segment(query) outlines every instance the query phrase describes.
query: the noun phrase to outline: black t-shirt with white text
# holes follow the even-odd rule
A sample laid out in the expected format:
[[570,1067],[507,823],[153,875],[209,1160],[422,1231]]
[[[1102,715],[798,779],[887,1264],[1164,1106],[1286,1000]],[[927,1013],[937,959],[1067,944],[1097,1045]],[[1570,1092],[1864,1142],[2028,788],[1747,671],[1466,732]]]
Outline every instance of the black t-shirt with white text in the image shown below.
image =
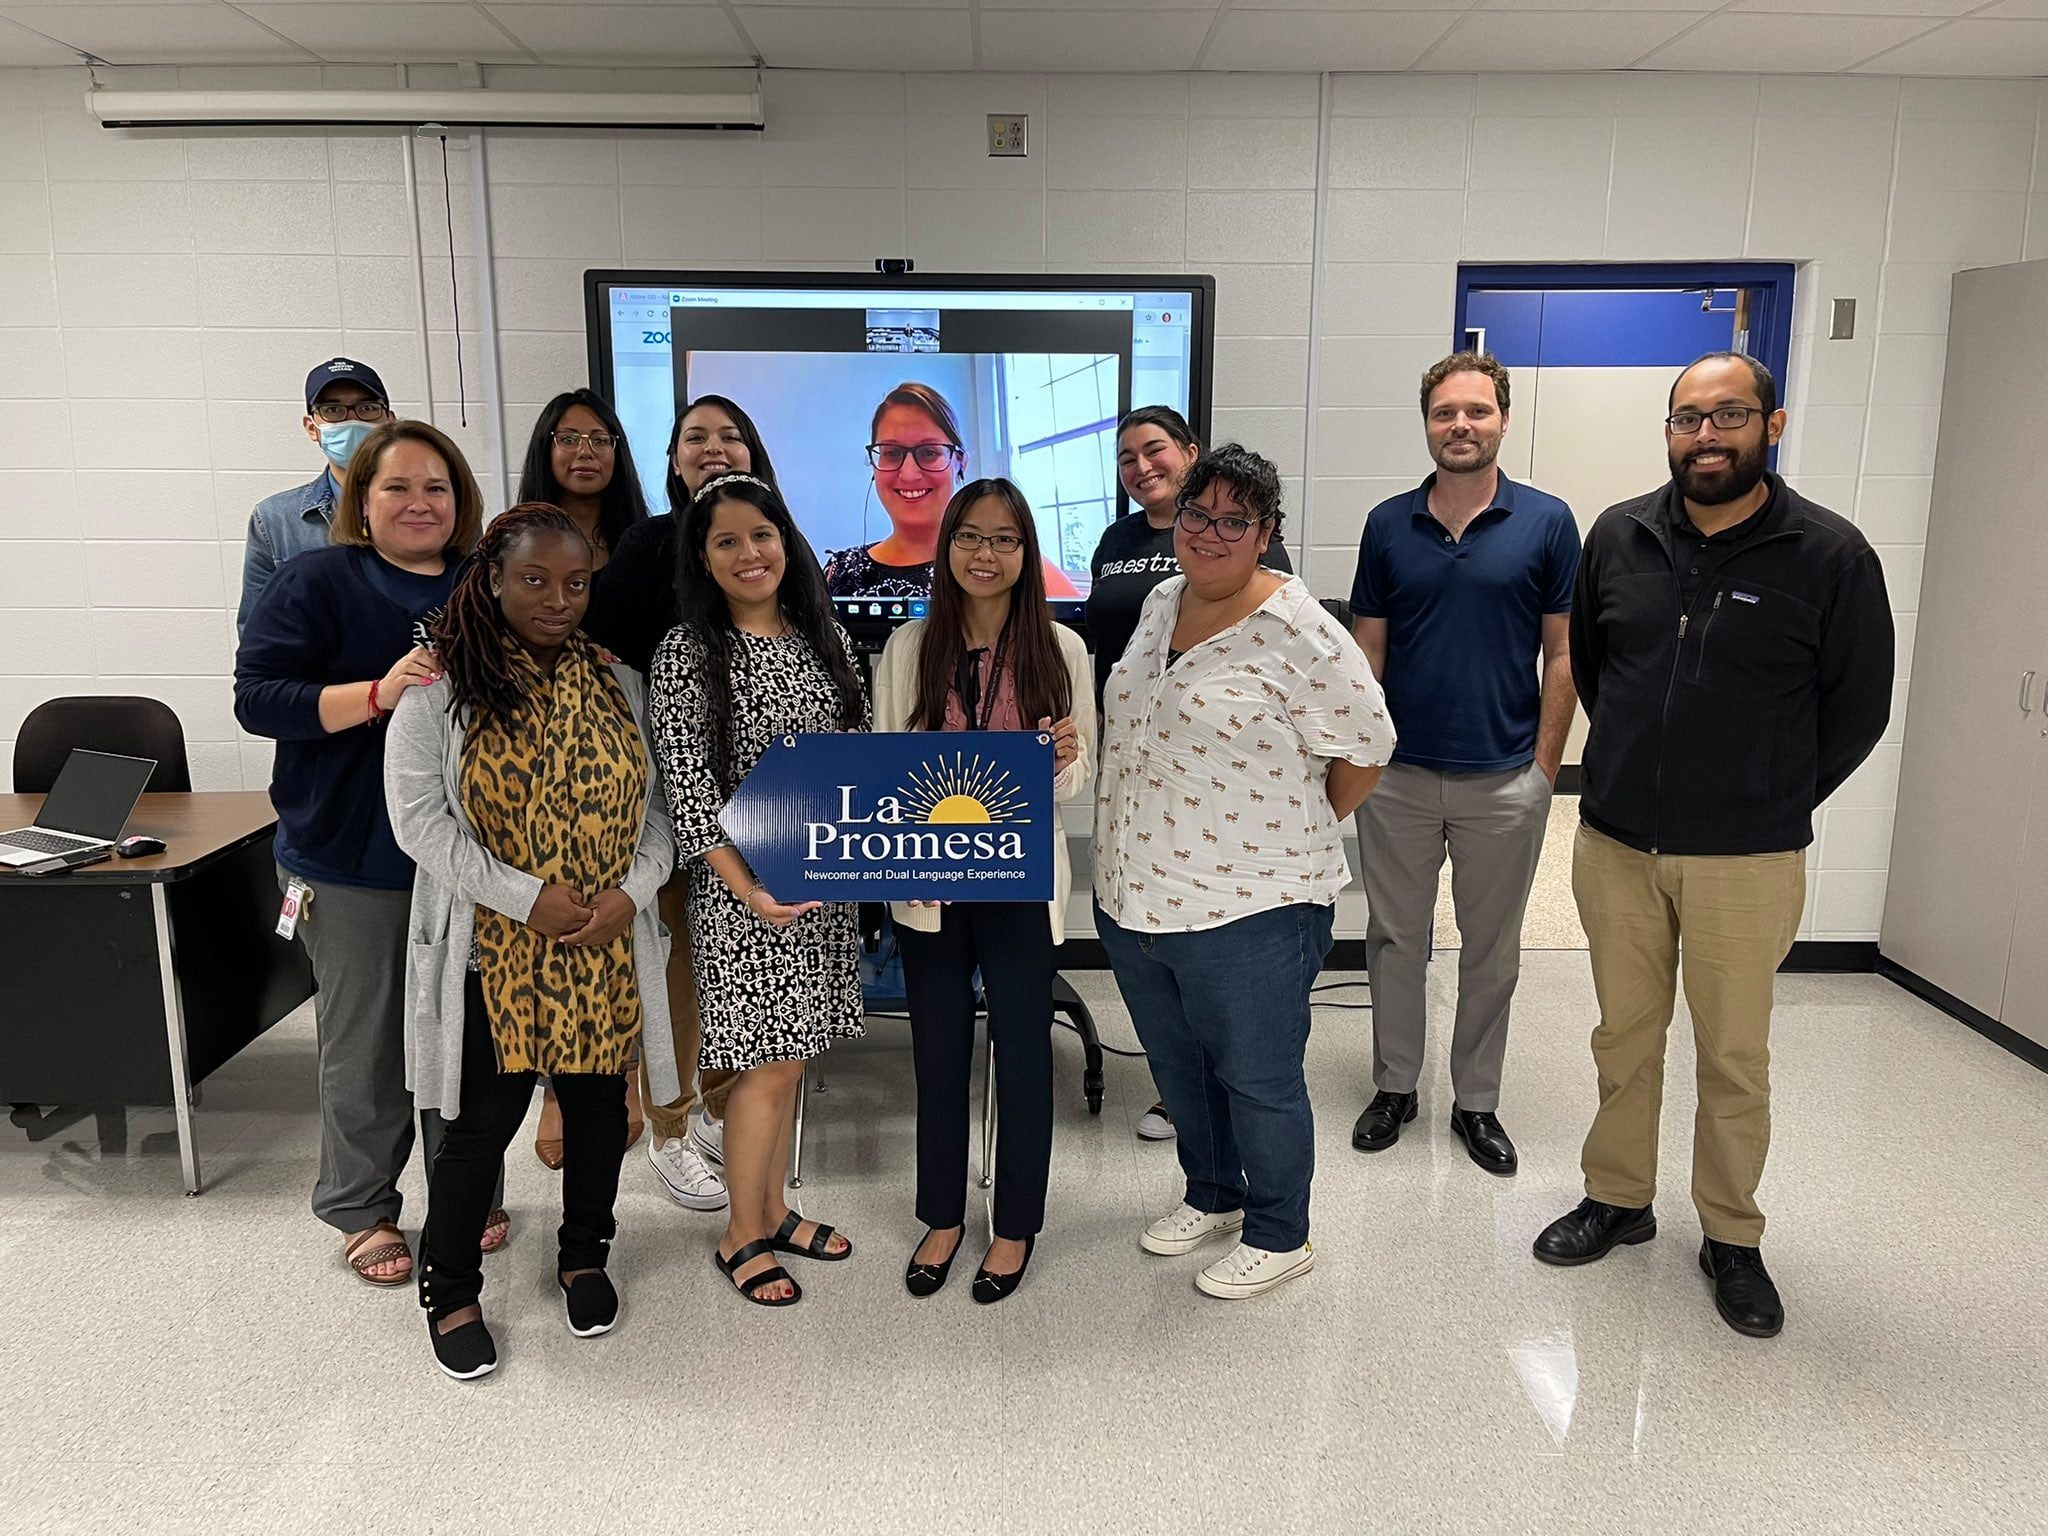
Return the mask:
[[[1144,602],[1157,585],[1182,571],[1173,549],[1173,527],[1155,528],[1143,512],[1125,514],[1105,530],[1091,559],[1091,585],[1084,616],[1094,657],[1095,686],[1098,702],[1109,673],[1123,653],[1135,631]],[[1272,569],[1292,573],[1292,567],[1279,536],[1273,537],[1260,563]]]

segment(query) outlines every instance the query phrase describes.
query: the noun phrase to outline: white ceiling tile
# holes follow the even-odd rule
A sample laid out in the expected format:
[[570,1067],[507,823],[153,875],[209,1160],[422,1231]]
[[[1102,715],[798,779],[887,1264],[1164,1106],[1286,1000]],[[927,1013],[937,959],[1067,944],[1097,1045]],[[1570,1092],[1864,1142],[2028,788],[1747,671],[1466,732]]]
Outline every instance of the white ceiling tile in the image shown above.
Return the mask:
[[[1423,60],[1428,69],[1491,71],[1618,69],[1631,64],[1699,19],[1697,13],[1479,12],[1468,13]],[[1734,59],[1720,61],[1735,67]]]
[[1976,13],[1976,18],[2003,19],[2048,19],[2048,0],[1999,0]]
[[1413,65],[1456,19],[1454,12],[1405,10],[1350,14],[1294,11],[1227,12],[1215,31],[1205,60],[1209,67],[1261,70],[1340,71],[1405,70]]
[[1983,20],[1972,18],[1957,22],[1878,56],[1859,66],[1872,72],[1977,76],[2034,76],[2048,74],[2048,20]]
[[824,8],[749,5],[738,8],[739,21],[769,67],[844,70],[954,70],[974,67],[969,18],[966,11]]
[[266,1],[242,4],[242,11],[330,62],[530,62],[527,53],[491,22],[483,10],[466,3],[380,3],[376,0],[321,6]]
[[1394,10],[1418,11],[1427,10],[1461,11],[1470,7],[1473,0],[1234,0],[1230,8],[1237,11],[1347,12],[1360,13]]
[[1881,50],[1941,24],[1931,19],[1774,15],[1721,13],[1641,62],[1647,67],[1662,69],[1768,68],[1774,72],[1833,72],[1847,68]]
[[[1064,12],[1055,18],[1041,11],[985,10],[981,13],[981,61],[990,69],[1028,71],[1138,69],[1173,71],[1191,68],[1209,28],[1209,13],[1169,13],[1121,11]],[[1260,64],[1234,62],[1233,67],[1262,68]]]
[[0,20],[0,66],[64,66],[78,64],[78,55],[74,49],[30,29],[4,20]]
[[535,55],[550,64],[693,65],[735,65],[751,63],[753,58],[722,7],[701,5],[535,4],[493,2],[487,8],[495,21]]
[[1481,0],[1469,9],[1485,11],[1643,12],[1668,11],[1702,11],[1702,0]]
[[1737,0],[1726,9],[1741,12],[1810,15],[1905,16],[1950,17],[1966,14],[1982,4],[1984,0]]
[[1101,11],[1109,10],[1138,12],[1187,11],[1202,11],[1212,13],[1218,8],[1218,0],[1000,0],[1000,7],[1006,10],[1029,10],[1046,12]]
[[117,4],[11,5],[0,8],[0,16],[112,63],[203,63],[303,61],[306,53],[240,12],[220,4]]

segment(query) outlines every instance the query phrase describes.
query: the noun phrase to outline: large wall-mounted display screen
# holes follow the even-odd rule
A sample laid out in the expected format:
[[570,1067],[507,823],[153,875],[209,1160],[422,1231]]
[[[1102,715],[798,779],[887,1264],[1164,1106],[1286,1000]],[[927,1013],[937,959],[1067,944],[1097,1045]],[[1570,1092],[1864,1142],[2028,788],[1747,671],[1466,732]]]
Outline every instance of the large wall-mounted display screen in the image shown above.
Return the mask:
[[679,403],[709,393],[731,397],[756,421],[795,519],[818,553],[842,616],[865,629],[923,615],[938,522],[954,488],[973,478],[1002,475],[1018,483],[1031,503],[1046,564],[1047,592],[1061,618],[1078,618],[1089,587],[1089,559],[1104,527],[1128,509],[1116,480],[1114,424],[1132,405],[1171,404],[1207,439],[1214,283],[1208,276],[845,276],[824,274],[594,271],[585,274],[592,385],[615,403],[636,453],[651,508],[666,509],[664,454]]

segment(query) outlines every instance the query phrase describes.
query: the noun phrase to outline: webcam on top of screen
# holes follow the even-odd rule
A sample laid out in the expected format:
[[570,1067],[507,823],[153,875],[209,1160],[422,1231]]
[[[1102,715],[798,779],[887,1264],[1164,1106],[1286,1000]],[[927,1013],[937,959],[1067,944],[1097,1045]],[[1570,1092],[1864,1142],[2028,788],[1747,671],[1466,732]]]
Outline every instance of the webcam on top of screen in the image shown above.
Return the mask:
[[884,258],[876,258],[874,265],[877,272],[888,276],[899,276],[911,274],[915,268],[914,260],[909,258]]

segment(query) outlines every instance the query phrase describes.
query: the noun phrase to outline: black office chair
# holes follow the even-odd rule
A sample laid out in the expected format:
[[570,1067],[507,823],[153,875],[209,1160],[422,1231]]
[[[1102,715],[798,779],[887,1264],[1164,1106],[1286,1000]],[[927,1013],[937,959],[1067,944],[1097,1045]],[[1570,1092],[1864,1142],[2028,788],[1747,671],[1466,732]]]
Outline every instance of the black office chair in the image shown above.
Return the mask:
[[145,787],[147,792],[189,792],[192,788],[183,730],[177,714],[159,700],[134,696],[66,696],[45,701],[28,714],[18,731],[13,762],[13,788],[16,793],[48,793],[72,750],[81,749],[154,759],[157,765]]
[[[24,719],[18,731],[12,769],[14,792],[47,795],[74,748],[155,759],[156,765],[145,788],[147,792],[190,792],[192,787],[182,725],[175,712],[159,700],[135,696],[65,696],[43,702]],[[90,1112],[95,1113],[102,1150],[112,1155],[125,1150],[125,1110],[121,1107],[59,1106],[44,1114],[41,1106],[16,1102],[11,1104],[11,1122],[28,1133],[31,1142],[42,1141]]]

